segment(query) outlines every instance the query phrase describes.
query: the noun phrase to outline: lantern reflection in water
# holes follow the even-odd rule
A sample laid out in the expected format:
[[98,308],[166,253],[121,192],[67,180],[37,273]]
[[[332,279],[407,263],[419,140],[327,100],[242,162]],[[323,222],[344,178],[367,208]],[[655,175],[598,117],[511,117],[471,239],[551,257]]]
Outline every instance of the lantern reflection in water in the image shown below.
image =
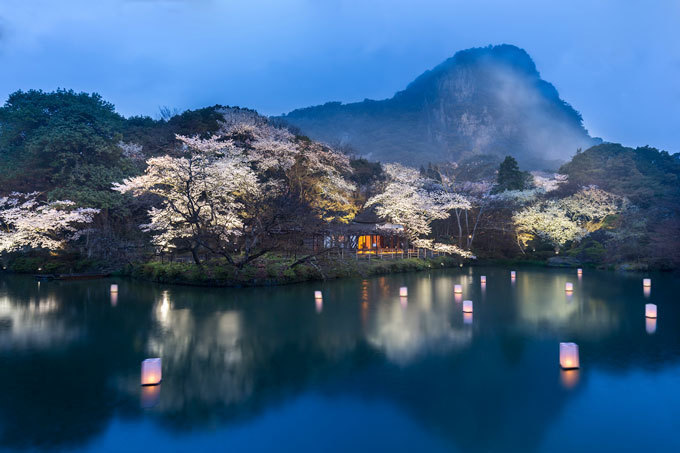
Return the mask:
[[148,409],[152,408],[157,405],[160,399],[160,395],[161,385],[146,385],[141,387],[141,399],[140,403],[142,409]]
[[654,304],[646,304],[645,307],[645,316],[648,318],[657,318],[657,306]]
[[645,298],[649,298],[651,295],[651,287],[643,287],[643,294]]
[[112,307],[116,307],[117,306],[118,298],[118,294],[117,292],[115,293],[111,293],[110,295],[111,305]]
[[315,305],[316,313],[321,313],[323,309],[323,299],[321,298],[316,298],[315,301]]
[[463,321],[465,325],[471,325],[473,321],[473,313],[463,313]]
[[462,302],[462,294],[457,294],[459,293],[455,294],[454,293],[454,298],[455,302],[459,303]]
[[564,369],[576,369],[580,367],[579,358],[579,354],[578,345],[574,343],[568,342],[562,342],[559,344],[560,354],[560,366]]
[[562,386],[566,389],[572,389],[578,384],[579,380],[579,373],[580,373],[578,369],[560,369],[560,375]]
[[142,361],[141,372],[141,386],[157,385],[161,382],[162,378],[162,365],[161,358],[150,358]]
[[400,290],[399,295],[402,297],[404,297],[408,296],[408,288],[406,287],[400,287]]
[[651,335],[655,333],[656,331],[657,323],[657,319],[656,318],[652,318],[646,317],[645,320],[646,332]]
[[473,311],[473,302],[470,300],[464,300],[463,303],[463,312],[468,313],[472,313]]
[[458,294],[462,294],[462,285],[458,284],[457,283],[454,287],[454,293]]
[[402,308],[406,308],[408,304],[408,300],[407,297],[400,297],[400,306],[401,304]]

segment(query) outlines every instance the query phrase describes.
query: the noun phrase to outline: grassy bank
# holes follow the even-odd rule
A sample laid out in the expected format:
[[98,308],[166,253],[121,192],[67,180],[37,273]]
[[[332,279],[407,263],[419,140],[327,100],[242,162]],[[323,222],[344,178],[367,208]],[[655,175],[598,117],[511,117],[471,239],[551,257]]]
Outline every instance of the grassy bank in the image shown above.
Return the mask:
[[122,272],[124,275],[156,282],[202,286],[268,286],[347,277],[361,277],[427,270],[435,268],[456,267],[460,265],[460,260],[452,257],[437,257],[429,259],[377,260],[365,261],[334,259],[319,260],[313,263],[304,263],[291,267],[295,261],[294,259],[271,255],[260,259],[250,265],[238,270],[221,260],[216,260],[206,263],[202,268],[192,263],[164,263],[155,261],[127,266]]

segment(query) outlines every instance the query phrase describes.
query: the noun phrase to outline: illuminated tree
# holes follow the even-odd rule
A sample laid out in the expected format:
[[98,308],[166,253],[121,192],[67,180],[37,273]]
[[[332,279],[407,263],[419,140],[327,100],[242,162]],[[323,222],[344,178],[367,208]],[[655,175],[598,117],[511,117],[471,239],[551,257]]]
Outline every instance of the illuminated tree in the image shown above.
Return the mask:
[[63,248],[68,241],[77,240],[84,232],[84,226],[90,223],[99,210],[91,208],[76,208],[74,202],[66,200],[43,203],[38,200],[38,193],[19,193],[15,192],[6,197],[0,197],[0,252],[13,252],[25,249],[45,249],[54,251]]

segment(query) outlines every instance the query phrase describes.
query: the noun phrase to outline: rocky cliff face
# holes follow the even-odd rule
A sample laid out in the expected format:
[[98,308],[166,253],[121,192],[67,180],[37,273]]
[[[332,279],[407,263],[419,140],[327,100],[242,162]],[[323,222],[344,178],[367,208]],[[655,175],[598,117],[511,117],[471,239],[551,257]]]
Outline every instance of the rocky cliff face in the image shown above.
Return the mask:
[[337,102],[295,110],[281,118],[314,139],[337,145],[349,145],[357,154],[381,161],[396,161],[417,166],[425,162],[457,161],[479,154],[514,155],[525,168],[554,168],[574,154],[577,148],[586,148],[596,143],[583,127],[581,115],[561,98],[553,85],[541,79],[533,61],[524,50],[508,45],[463,50],[431,70],[425,72],[391,99],[344,104]]

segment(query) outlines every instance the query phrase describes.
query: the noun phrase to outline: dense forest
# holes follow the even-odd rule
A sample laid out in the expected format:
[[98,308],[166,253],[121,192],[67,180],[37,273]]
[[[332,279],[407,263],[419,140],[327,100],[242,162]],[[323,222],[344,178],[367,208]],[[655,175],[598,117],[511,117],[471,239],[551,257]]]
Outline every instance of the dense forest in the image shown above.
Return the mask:
[[201,275],[221,273],[223,280],[276,264],[278,273],[289,276],[303,269],[314,273],[323,252],[309,250],[303,238],[332,234],[334,227],[350,224],[356,215],[370,211],[384,221],[401,225],[408,245],[433,251],[461,260],[514,260],[633,269],[676,269],[680,261],[680,156],[648,147],[634,149],[608,142],[580,151],[568,162],[550,172],[525,172],[511,155],[501,159],[498,154],[470,154],[457,162],[435,162],[414,169],[400,164],[372,162],[307,138],[300,130],[247,109],[216,106],[176,114],[162,113],[160,119],[121,116],[100,95],[61,90],[49,93],[33,90],[13,93],[0,110],[0,259],[4,268],[19,271],[81,272],[86,271],[117,271],[155,263],[181,260]]

